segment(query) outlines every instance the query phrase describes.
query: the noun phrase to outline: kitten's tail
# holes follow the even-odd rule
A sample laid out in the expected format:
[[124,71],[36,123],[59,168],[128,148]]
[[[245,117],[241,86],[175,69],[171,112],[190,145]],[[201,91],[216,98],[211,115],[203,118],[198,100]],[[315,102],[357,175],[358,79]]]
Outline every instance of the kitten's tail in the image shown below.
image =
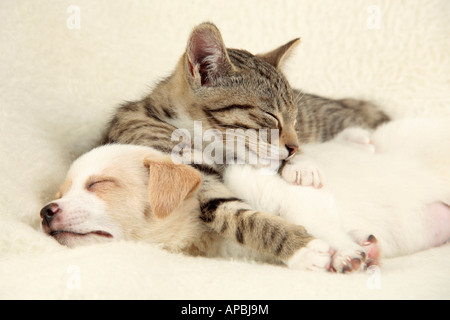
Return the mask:
[[343,106],[354,111],[355,117],[360,126],[370,129],[374,129],[380,125],[384,123],[389,122],[391,119],[380,107],[373,103],[367,101],[350,98],[338,100]]

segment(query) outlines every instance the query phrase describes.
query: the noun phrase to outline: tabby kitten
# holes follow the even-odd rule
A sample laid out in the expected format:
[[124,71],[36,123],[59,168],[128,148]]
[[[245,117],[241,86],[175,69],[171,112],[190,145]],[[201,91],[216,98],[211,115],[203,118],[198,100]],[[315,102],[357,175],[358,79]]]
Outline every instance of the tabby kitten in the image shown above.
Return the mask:
[[[204,23],[194,28],[190,36],[186,51],[179,61],[173,74],[158,84],[151,94],[139,101],[127,103],[118,110],[110,123],[104,143],[124,143],[150,146],[169,154],[180,143],[171,139],[173,132],[180,128],[194,135],[194,121],[201,121],[203,131],[213,128],[221,133],[238,128],[247,130],[274,129],[280,134],[275,138],[256,142],[277,150],[271,157],[280,160],[287,159],[299,150],[299,142],[324,141],[330,139],[345,127],[359,125],[372,128],[387,120],[387,116],[372,105],[354,100],[331,100],[293,91],[279,67],[300,39],[295,39],[277,49],[263,55],[255,55],[243,50],[227,49],[216,26],[210,23]],[[222,182],[223,164],[191,163],[207,177],[206,187],[201,190],[201,219],[215,231],[222,235],[263,253],[271,255],[286,262],[291,259],[314,239],[300,226],[293,225],[268,214],[257,212],[230,192]],[[260,154],[260,149],[246,141],[246,151],[255,153],[262,158],[268,156]]]

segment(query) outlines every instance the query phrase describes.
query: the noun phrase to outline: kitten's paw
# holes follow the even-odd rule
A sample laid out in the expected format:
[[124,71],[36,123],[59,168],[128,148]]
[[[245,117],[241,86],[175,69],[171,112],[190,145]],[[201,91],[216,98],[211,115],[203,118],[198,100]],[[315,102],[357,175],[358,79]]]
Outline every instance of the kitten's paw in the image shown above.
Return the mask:
[[320,169],[312,162],[308,161],[301,161],[291,164],[286,164],[281,173],[281,175],[285,181],[292,184],[304,186],[311,186],[317,188],[322,188],[324,184],[324,176]]
[[315,239],[310,241],[307,245],[296,252],[286,263],[288,267],[294,269],[298,269],[320,271],[329,271],[331,264],[331,256],[333,251],[329,245],[325,242],[321,240]]
[[339,141],[351,144],[355,146],[363,149],[371,153],[375,153],[375,147],[371,139],[371,132],[365,129],[357,127],[347,128],[335,138]]

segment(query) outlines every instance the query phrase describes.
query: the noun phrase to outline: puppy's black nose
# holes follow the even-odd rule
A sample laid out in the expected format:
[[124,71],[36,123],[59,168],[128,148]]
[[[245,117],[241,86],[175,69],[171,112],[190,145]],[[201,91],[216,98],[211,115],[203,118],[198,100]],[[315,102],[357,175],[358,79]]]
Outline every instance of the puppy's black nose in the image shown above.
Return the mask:
[[40,215],[43,220],[42,224],[49,226],[49,225],[53,219],[60,210],[59,206],[55,203],[51,203],[47,205],[40,211]]

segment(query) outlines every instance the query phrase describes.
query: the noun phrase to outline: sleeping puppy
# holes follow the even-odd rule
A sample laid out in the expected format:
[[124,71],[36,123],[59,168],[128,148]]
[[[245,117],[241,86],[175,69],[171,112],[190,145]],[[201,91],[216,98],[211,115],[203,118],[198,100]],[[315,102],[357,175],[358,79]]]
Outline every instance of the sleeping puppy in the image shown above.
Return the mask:
[[[208,175],[204,175],[189,165],[172,163],[171,157],[149,147],[117,144],[99,147],[83,155],[73,163],[64,181],[54,199],[41,210],[42,226],[44,232],[50,235],[62,244],[71,247],[87,244],[123,239],[145,241],[157,244],[172,252],[180,252],[195,256],[243,258],[279,264],[284,263],[294,269],[313,269],[330,270],[331,249],[327,243],[308,236],[311,241],[295,252],[293,257],[283,261],[273,255],[257,252],[243,244],[227,239],[215,232],[200,219],[200,208],[197,190],[201,187],[208,188]],[[276,220],[285,222],[282,218],[270,216]]]
[[95,149],[79,158],[73,163],[64,182],[55,196],[55,200],[44,207],[41,212],[43,230],[62,244],[71,247],[98,242],[123,239],[132,240],[143,240],[150,239],[154,242],[163,244],[171,251],[189,251],[191,246],[197,245],[204,255],[210,248],[202,247],[198,234],[209,236],[208,230],[202,225],[197,213],[198,203],[195,194],[202,180],[201,175],[194,169],[186,165],[176,165],[171,162],[170,158],[151,148],[131,145],[109,145]]
[[[122,239],[147,241],[163,245],[167,250],[211,257],[239,257],[286,264],[294,268],[346,271],[352,271],[371,264],[377,264],[381,248],[384,258],[410,253],[444,243],[450,238],[450,162],[450,130],[445,120],[393,121],[372,134],[372,145],[353,145],[338,138],[327,143],[305,146],[305,153],[318,164],[327,178],[322,189],[289,185],[277,175],[259,174],[257,169],[246,165],[229,166],[224,177],[226,185],[255,209],[278,215],[293,223],[302,225],[319,240],[310,241],[318,245],[303,252],[302,258],[295,264],[277,260],[272,256],[262,255],[245,246],[226,239],[209,229],[199,217],[198,188],[208,186],[208,177],[188,165],[174,164],[169,157],[151,148],[131,145],[108,145],[92,150],[74,162],[54,201],[45,206],[41,212],[43,230],[64,245],[70,246]],[[367,259],[363,265],[357,263],[364,255]]]

